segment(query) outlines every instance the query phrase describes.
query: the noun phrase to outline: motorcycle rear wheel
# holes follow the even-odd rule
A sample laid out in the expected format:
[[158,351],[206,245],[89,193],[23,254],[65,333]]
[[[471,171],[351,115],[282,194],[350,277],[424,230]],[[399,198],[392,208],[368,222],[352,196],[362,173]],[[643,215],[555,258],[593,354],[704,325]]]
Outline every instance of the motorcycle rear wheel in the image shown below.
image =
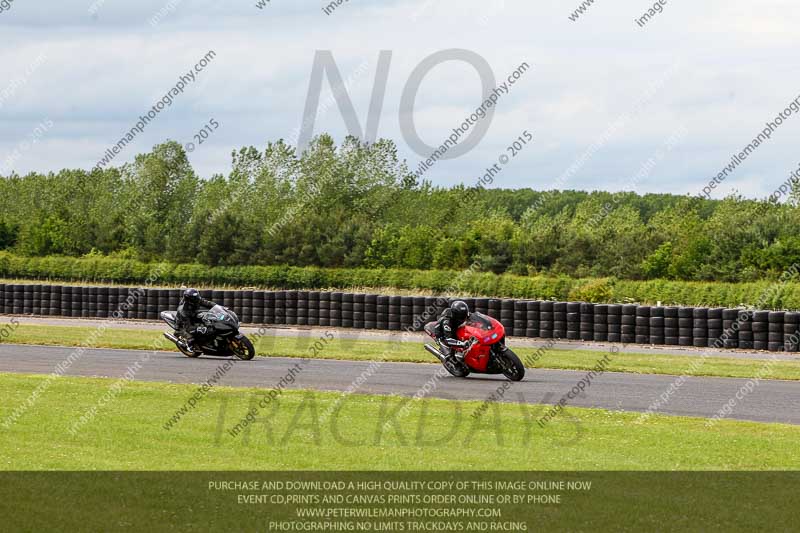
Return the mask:
[[442,364],[450,374],[455,377],[462,378],[466,377],[470,374],[470,370],[465,364],[461,363],[455,363],[450,361],[446,361]]
[[196,358],[203,354],[198,349],[192,352],[185,348],[183,342],[179,342],[175,344],[184,356],[191,358]]
[[241,339],[234,339],[229,342],[229,346],[234,355],[241,360],[252,360],[255,355],[255,349],[253,344],[246,336],[242,336]]
[[525,375],[525,369],[523,364],[517,355],[510,349],[506,348],[506,349],[501,356],[504,359],[503,364],[504,368],[503,375],[512,381],[521,381]]

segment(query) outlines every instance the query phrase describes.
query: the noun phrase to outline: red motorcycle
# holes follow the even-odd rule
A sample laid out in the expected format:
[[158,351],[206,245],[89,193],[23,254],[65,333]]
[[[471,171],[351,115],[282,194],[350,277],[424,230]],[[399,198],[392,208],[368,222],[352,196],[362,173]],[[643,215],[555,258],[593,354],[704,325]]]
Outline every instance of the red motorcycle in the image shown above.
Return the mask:
[[455,350],[463,352],[463,359],[459,361],[454,357],[446,358],[441,351],[441,345],[436,337],[435,328],[437,322],[431,322],[425,325],[424,331],[436,340],[436,346],[429,344],[424,345],[425,349],[439,359],[447,370],[455,377],[466,377],[472,372],[486,374],[502,374],[512,381],[521,381],[525,374],[525,369],[519,357],[505,345],[505,330],[503,325],[493,318],[478,312],[472,312],[463,325],[458,328],[456,335],[459,340],[468,342],[464,348],[455,348]]

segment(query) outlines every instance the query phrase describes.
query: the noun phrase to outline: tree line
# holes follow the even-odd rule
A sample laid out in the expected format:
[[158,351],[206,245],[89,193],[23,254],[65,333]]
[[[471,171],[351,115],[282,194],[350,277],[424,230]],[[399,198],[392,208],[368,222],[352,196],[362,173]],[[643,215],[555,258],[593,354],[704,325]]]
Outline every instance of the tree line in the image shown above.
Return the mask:
[[775,278],[800,261],[800,214],[797,189],[786,204],[731,196],[720,201],[677,195],[515,189],[445,188],[418,181],[399,158],[394,143],[384,139],[369,145],[349,136],[338,146],[329,135],[320,135],[302,155],[283,141],[269,143],[263,151],[249,146],[233,152],[231,172],[201,180],[193,170],[181,145],[172,141],[161,144],[122,167],[91,171],[68,169],[55,173],[5,176],[0,182],[0,249],[28,256],[101,256],[214,266],[273,265],[461,270],[477,263],[488,272],[522,275],[544,274],[627,279],[662,279],[733,282]]

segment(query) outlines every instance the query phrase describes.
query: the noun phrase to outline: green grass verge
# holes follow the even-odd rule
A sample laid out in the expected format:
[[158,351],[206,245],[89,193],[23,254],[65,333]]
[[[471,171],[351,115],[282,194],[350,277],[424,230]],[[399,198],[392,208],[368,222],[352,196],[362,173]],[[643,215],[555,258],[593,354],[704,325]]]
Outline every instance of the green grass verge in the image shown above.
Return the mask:
[[[727,357],[706,357],[701,365],[696,364],[697,356],[624,353],[618,353],[613,356],[607,370],[632,373],[750,378],[757,376],[766,379],[800,380],[800,357],[790,361],[756,360]],[[323,334],[322,330],[309,330],[309,335],[295,338],[266,335],[255,341],[258,355],[280,357],[304,357],[364,361],[384,360],[395,362],[436,363],[434,359],[422,348],[421,343],[342,339],[327,341],[323,350],[312,350],[311,346]],[[539,358],[534,357],[539,348],[514,347],[512,342],[512,348],[523,360],[528,368],[543,368],[573,370],[590,370],[607,353],[599,351],[552,349],[542,352]],[[82,346],[97,328],[85,327],[22,325],[5,342],[23,344],[73,346]],[[99,348],[140,349],[152,349],[153,343],[163,337],[160,331],[110,328],[97,338],[93,346]],[[164,349],[175,348],[168,342],[164,342]]]
[[[135,382],[127,384],[108,399],[114,379],[62,378],[52,380],[31,407],[8,428],[0,432],[1,470],[401,470],[783,470],[800,468],[800,426],[724,420],[709,428],[704,419],[656,415],[641,423],[638,414],[572,407],[541,429],[536,423],[545,408],[535,405],[493,404],[483,417],[472,418],[471,414],[482,402],[437,400],[414,401],[392,396],[351,395],[339,405],[340,393],[287,391],[258,414],[259,422],[235,438],[226,431],[235,425],[264,390],[215,387],[167,431],[163,426],[198,388],[192,385]],[[25,402],[48,377],[0,373],[0,421]],[[396,418],[397,424],[381,428],[402,401],[411,405],[406,414]],[[69,432],[75,421],[95,407],[98,411],[73,434]]]

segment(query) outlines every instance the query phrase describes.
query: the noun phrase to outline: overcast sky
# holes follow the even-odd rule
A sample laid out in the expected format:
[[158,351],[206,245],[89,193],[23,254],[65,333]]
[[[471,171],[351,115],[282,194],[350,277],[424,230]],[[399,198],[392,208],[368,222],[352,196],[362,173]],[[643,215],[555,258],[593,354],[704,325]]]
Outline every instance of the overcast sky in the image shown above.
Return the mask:
[[[261,10],[254,0],[215,1],[197,0],[15,0],[0,13],[0,164],[11,156],[15,172],[54,171],[65,167],[90,168],[210,49],[217,57],[114,161],[119,165],[169,138],[186,144],[212,117],[221,125],[189,158],[202,177],[229,171],[231,150],[291,136],[301,123],[316,50],[330,50],[343,76],[354,80],[348,89],[361,124],[365,124],[381,49],[393,51],[377,136],[393,139],[413,170],[420,159],[401,135],[399,115],[401,95],[412,70],[431,54],[452,48],[469,49],[487,60],[499,84],[524,61],[532,67],[499,102],[487,133],[475,148],[459,158],[439,162],[425,176],[437,184],[474,183],[526,129],[536,140],[505,165],[492,187],[571,188],[695,194],[800,94],[800,61],[796,60],[800,6],[788,0],[668,1],[662,12],[641,28],[635,22],[653,3],[636,0],[597,0],[575,23],[568,18],[580,1],[466,0],[349,0],[326,16],[321,0],[272,0]],[[420,86],[413,115],[418,132],[428,144],[439,144],[482,102],[481,85],[474,66],[452,60],[433,69]],[[735,189],[748,197],[769,195],[799,164],[800,115],[785,121],[713,194],[718,199]],[[317,118],[315,133],[328,130],[339,140],[348,132],[337,106],[326,106]],[[639,171],[651,157],[657,162],[648,174]],[[325,80],[321,103],[330,96],[330,85]],[[160,11],[164,14],[155,26],[150,22]]]

